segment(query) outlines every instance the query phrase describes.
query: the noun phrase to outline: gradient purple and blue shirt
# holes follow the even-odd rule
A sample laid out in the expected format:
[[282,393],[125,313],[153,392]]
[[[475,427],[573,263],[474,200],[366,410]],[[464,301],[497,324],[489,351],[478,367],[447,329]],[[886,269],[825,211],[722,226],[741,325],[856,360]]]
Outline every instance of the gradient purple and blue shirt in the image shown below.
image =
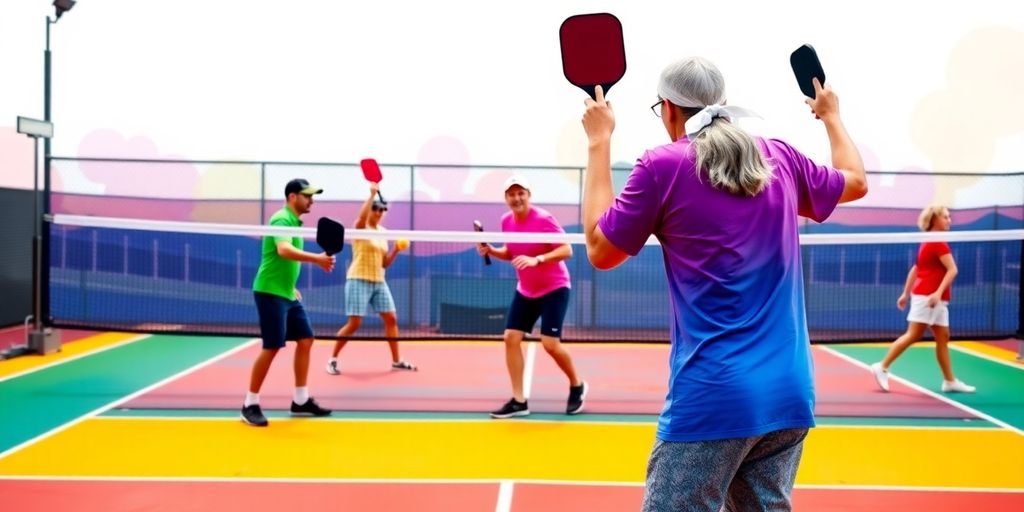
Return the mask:
[[822,222],[833,212],[845,187],[844,175],[831,167],[817,165],[786,143],[777,140],[755,139],[775,176],[763,192],[751,198],[712,188],[706,176],[698,177],[689,140],[682,140],[647,151],[637,162],[623,190],[598,223],[603,233],[618,249],[635,256],[652,234],[660,241],[664,257],[672,311],[669,389],[656,434],[665,441],[695,441],[755,436],[786,428],[814,427],[814,399],[813,367],[806,321],[798,230],[798,215]]

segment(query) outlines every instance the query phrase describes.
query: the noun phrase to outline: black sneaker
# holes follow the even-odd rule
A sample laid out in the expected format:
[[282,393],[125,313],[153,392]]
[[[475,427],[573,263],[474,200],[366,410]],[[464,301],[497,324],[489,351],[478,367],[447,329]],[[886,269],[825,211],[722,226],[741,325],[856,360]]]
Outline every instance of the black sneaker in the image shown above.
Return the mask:
[[309,398],[304,404],[298,404],[293,401],[290,410],[293,415],[307,415],[320,417],[330,415],[332,411],[321,407],[317,403],[313,398]]
[[586,381],[582,381],[579,386],[570,386],[569,396],[567,402],[567,406],[566,413],[570,415],[574,415],[582,412],[586,395],[588,390],[588,386]]
[[491,412],[490,417],[498,419],[504,419],[514,417],[526,416],[530,414],[527,401],[519,402],[514,399],[511,399],[499,409]]
[[241,410],[241,419],[247,424],[252,426],[263,427],[268,426],[268,421],[262,412],[261,407],[257,404],[252,404],[254,405],[244,406]]

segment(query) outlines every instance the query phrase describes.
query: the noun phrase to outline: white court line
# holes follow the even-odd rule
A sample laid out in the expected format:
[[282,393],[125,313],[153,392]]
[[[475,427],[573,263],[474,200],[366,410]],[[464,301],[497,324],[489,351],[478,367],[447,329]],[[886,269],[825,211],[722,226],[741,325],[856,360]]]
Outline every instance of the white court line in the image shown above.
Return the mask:
[[[307,417],[273,416],[269,418],[276,422],[293,421],[327,423],[400,423],[404,424],[415,423],[487,423],[496,425],[508,425],[510,421],[516,423],[567,425],[590,425],[640,427],[648,429],[657,424],[657,417],[653,415],[646,421],[618,421],[604,420],[590,421],[579,419],[568,420],[558,419],[539,419],[534,412],[529,416],[516,418],[511,420],[497,420],[491,417],[485,412],[480,412],[478,418],[380,418],[320,417],[313,419]],[[91,419],[110,421],[132,420],[162,422],[181,422],[202,421],[215,422],[238,421],[237,415],[201,416],[124,415],[101,415]],[[564,413],[538,413],[543,414],[564,415]],[[572,418],[580,418],[584,415],[577,415]],[[828,428],[827,425],[817,428]]]
[[1020,370],[1024,370],[1024,366],[1018,360],[1017,362],[1005,360],[977,351],[973,349],[959,346],[953,343],[949,343],[948,346],[952,349],[965,354],[980,358],[1006,366]]
[[826,424],[822,425],[820,424],[813,429],[832,429],[873,430],[905,430],[928,431],[1000,431],[1004,429],[997,425],[945,426],[883,425],[856,425],[852,424],[846,425],[835,424],[835,425]]
[[[906,379],[901,378],[890,372],[889,378],[900,382],[909,387],[968,413],[991,422],[1015,433],[1024,436],[1024,431],[992,416],[927,389]],[[870,365],[825,346],[819,346],[819,348],[868,371],[870,376]]]
[[495,509],[496,512],[511,512],[514,482],[510,480],[502,480],[499,484],[499,490],[496,508]]
[[[443,423],[484,423],[498,425],[508,425],[507,421],[497,421],[481,411],[478,418],[413,418],[336,417],[332,416],[316,418],[315,422],[342,423],[400,423],[404,424]],[[945,431],[981,431],[1004,430],[1005,428],[997,425],[945,426],[885,425],[860,425],[828,424],[816,425],[815,430],[829,429]],[[535,423],[561,425],[615,426],[634,427],[648,429],[656,425],[658,418],[651,414],[649,420],[641,421],[585,420],[585,415],[575,415],[573,420],[553,419],[542,419],[531,413],[531,417],[515,418],[514,423]],[[101,415],[91,419],[101,421],[188,422],[236,422],[237,416],[225,414],[212,416],[112,415]],[[296,421],[309,422],[309,417],[271,417],[276,422]]]
[[259,339],[252,339],[238,346],[175,374],[162,380],[76,418],[0,453],[0,460],[27,447],[46,439],[88,419],[96,416],[119,405],[127,402],[150,391],[232,355],[256,343]]
[[70,357],[39,366],[27,369],[20,372],[0,377],[0,382],[12,379],[53,367],[83,358],[97,354],[151,337],[152,335],[148,334],[144,334],[118,342]]
[[533,378],[536,356],[536,350],[537,342],[528,342],[524,368],[523,387],[524,399],[528,400],[531,393]]
[[[361,478],[303,478],[241,477],[168,477],[146,476],[90,476],[68,475],[0,475],[0,481],[68,481],[91,482],[142,482],[153,483],[166,482],[221,483],[286,484],[419,484],[442,485],[525,485],[625,487],[644,487],[644,482],[541,480],[533,479],[511,480],[481,479],[383,479]],[[820,484],[795,484],[796,489],[851,491],[935,492],[995,493],[1024,494],[1024,488],[975,487],[860,485]]]

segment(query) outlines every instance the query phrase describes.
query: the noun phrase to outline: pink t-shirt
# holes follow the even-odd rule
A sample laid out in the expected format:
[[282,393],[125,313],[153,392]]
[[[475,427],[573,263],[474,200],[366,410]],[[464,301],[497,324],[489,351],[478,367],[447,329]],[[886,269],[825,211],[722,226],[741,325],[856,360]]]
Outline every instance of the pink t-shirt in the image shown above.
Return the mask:
[[[555,263],[549,262],[542,263],[534,267],[528,267],[517,271],[518,282],[517,291],[528,298],[538,298],[560,288],[570,288],[570,276],[564,260]],[[526,219],[518,222],[512,212],[507,212],[501,219],[502,232],[521,232],[566,233],[556,219],[547,211],[532,205]],[[506,246],[512,259],[520,255],[535,256],[549,252],[562,245],[547,243],[508,243]]]

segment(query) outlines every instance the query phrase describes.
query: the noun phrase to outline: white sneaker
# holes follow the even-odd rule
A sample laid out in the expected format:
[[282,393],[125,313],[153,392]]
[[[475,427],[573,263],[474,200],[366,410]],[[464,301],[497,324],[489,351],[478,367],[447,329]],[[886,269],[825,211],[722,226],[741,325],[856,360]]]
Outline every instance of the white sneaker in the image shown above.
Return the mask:
[[958,379],[954,379],[953,381],[943,381],[941,388],[942,392],[947,393],[953,392],[968,393],[973,393],[977,390],[975,387],[966,384]]
[[417,371],[419,369],[416,366],[409,362],[403,360],[396,362],[392,363],[392,369],[396,370]]
[[338,365],[337,360],[332,360],[328,361],[326,368],[326,373],[333,375],[340,375],[340,371],[338,369]]
[[877,383],[882,390],[889,393],[889,383],[888,385],[889,374],[887,370],[883,369],[880,362],[877,362],[870,365],[870,369]]

